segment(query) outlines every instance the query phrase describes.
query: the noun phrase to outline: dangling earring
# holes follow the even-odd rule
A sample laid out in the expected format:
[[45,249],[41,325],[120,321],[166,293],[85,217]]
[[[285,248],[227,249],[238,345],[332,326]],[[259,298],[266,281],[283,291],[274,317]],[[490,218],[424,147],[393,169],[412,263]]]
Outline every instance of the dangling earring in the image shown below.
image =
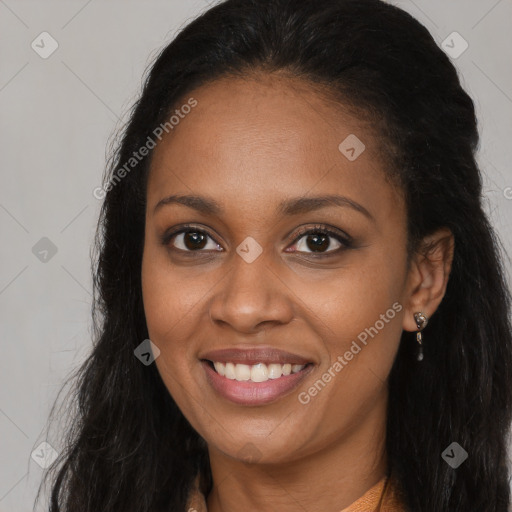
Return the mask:
[[425,328],[428,323],[428,318],[424,314],[420,312],[414,313],[414,318],[416,322],[418,330],[416,334],[417,341],[419,345],[417,360],[419,361],[423,360],[423,355],[422,336],[421,331]]

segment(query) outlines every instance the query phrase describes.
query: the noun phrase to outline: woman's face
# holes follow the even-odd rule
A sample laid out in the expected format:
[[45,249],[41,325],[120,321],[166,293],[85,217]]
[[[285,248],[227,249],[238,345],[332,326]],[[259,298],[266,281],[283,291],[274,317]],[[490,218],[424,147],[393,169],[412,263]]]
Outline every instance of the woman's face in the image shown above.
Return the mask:
[[[383,428],[387,396],[386,383],[403,329],[407,279],[405,207],[400,195],[386,180],[374,137],[362,124],[297,80],[266,77],[247,80],[228,78],[201,87],[189,94],[198,104],[180,110],[179,120],[155,148],[148,183],[145,240],[142,270],[143,299],[150,339],[161,351],[155,362],[165,385],[187,419],[212,449],[243,461],[251,456],[261,462],[286,462],[311,454],[362,431],[371,432]],[[214,361],[224,376],[216,372],[206,360]],[[188,196],[188,200],[164,200],[171,196]]]

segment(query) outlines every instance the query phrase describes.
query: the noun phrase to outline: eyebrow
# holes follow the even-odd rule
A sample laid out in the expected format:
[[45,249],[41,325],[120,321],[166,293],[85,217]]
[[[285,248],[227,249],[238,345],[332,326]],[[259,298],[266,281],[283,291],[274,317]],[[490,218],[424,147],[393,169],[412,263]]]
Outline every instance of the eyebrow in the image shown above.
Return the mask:
[[[344,196],[336,195],[322,195],[311,197],[302,197],[284,200],[277,206],[277,212],[287,216],[291,216],[306,213],[323,208],[331,206],[348,207],[361,213],[369,219],[375,222],[375,220],[368,210],[358,203]],[[165,205],[180,204],[196,210],[205,215],[220,215],[223,211],[221,205],[213,199],[202,196],[190,195],[171,195],[160,200],[156,205],[153,211],[154,214]]]

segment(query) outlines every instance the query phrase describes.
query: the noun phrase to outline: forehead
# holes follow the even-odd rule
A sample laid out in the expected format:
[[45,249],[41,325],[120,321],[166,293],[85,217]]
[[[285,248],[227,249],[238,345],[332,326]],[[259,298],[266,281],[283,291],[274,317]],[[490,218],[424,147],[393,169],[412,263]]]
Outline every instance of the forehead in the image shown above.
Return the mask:
[[154,151],[148,184],[148,206],[155,205],[165,195],[173,193],[204,193],[222,203],[243,205],[255,211],[264,204],[267,210],[269,202],[280,202],[284,196],[303,196],[309,193],[349,193],[358,198],[377,194],[383,199],[393,200],[390,187],[386,182],[381,159],[368,124],[350,114],[342,105],[329,99],[309,84],[298,79],[270,76],[259,76],[254,78],[225,78],[203,85],[187,95],[177,107],[192,97],[198,102],[159,143]]

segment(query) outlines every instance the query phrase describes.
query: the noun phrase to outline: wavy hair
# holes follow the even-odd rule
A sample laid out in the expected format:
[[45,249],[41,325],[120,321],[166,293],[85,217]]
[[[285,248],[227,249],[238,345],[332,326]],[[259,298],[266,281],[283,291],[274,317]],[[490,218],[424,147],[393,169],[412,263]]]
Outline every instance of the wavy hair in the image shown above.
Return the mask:
[[[141,264],[143,251],[147,177],[152,153],[113,186],[117,172],[194,88],[225,76],[283,72],[325,88],[343,104],[372,120],[386,153],[390,176],[395,177],[407,201],[408,253],[416,251],[422,238],[442,227],[449,227],[455,238],[455,254],[445,296],[425,331],[425,360],[415,362],[413,333],[404,332],[390,376],[386,442],[389,467],[404,489],[408,510],[416,512],[507,512],[510,500],[507,442],[512,416],[512,342],[510,316],[511,299],[502,260],[505,253],[483,209],[482,180],[475,158],[479,137],[473,101],[461,86],[456,69],[424,26],[405,11],[379,0],[224,0],[188,24],[155,58],[104,175],[104,197],[97,228],[93,264],[93,350],[77,372],[71,398],[75,407],[65,440],[65,446],[51,473],[50,512],[137,512],[184,511],[194,477],[199,472],[205,494],[212,484],[206,443],[185,419],[164,385],[155,365],[143,366],[132,352],[148,336],[141,291]],[[467,460],[455,470],[442,460],[441,453],[455,440],[469,453]]]

